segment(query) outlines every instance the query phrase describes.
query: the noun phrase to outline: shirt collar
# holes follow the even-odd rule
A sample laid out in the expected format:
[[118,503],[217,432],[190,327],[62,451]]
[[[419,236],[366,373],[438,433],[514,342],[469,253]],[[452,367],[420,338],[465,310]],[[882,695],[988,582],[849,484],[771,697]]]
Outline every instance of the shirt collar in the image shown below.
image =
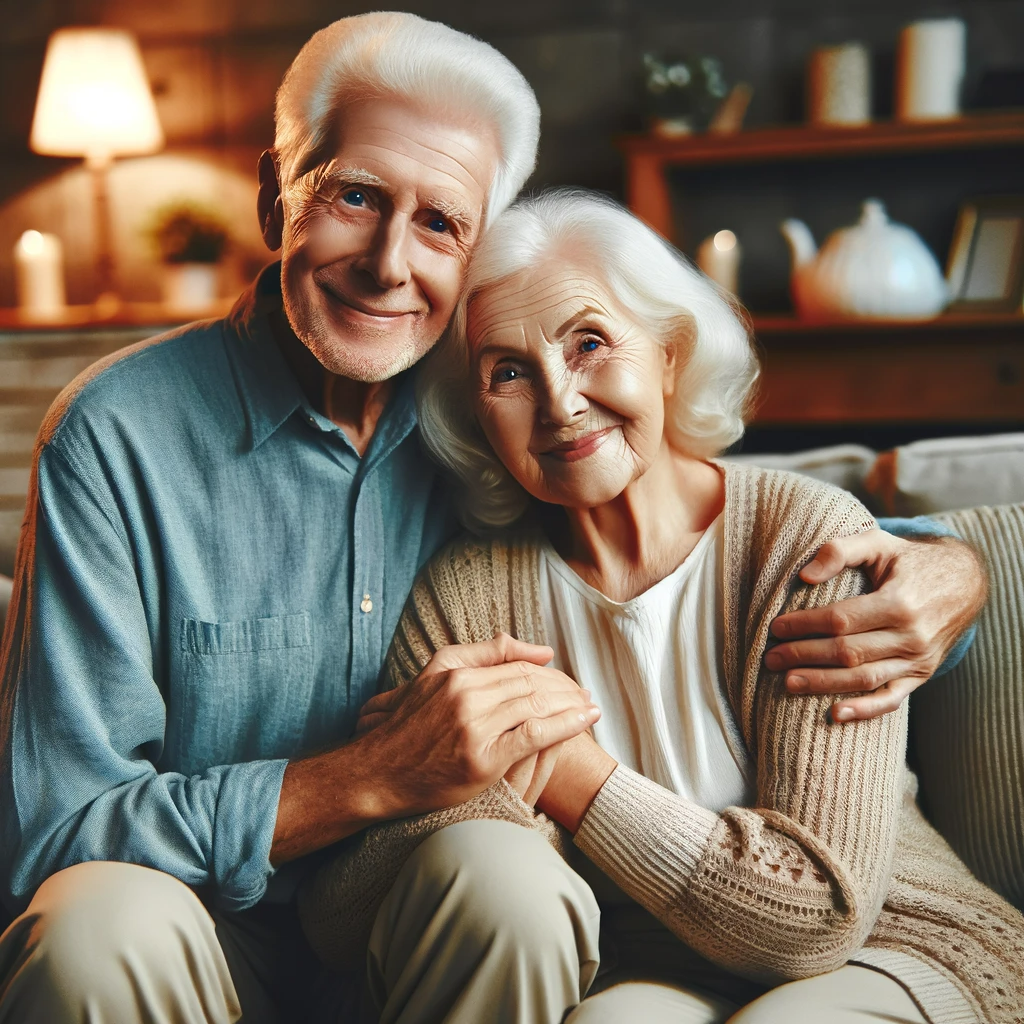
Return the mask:
[[[352,447],[344,432],[313,409],[273,336],[269,318],[271,313],[281,308],[280,265],[279,261],[265,267],[237,301],[226,319],[226,329],[238,343],[229,347],[241,402],[247,419],[252,451],[261,446],[292,414],[301,409],[307,420],[325,432],[337,433],[345,446]],[[376,428],[364,461],[383,459],[413,430],[417,423],[414,394],[414,371],[407,371],[398,377],[395,390]]]

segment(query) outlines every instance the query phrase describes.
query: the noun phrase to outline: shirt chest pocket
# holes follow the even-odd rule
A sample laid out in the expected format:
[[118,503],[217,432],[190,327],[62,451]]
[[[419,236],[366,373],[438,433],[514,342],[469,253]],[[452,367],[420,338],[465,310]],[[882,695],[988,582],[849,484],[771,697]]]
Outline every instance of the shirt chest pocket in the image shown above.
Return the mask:
[[186,618],[181,621],[179,707],[169,707],[169,732],[178,734],[171,746],[177,753],[178,770],[189,774],[214,765],[237,763],[248,760],[294,756],[309,718],[313,683],[313,654],[311,620],[307,612],[218,623]]

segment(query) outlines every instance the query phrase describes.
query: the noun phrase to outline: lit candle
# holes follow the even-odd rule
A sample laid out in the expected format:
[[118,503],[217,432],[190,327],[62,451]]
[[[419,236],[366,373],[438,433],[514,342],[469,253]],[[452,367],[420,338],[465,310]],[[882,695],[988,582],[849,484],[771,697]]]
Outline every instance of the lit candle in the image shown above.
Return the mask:
[[64,312],[65,298],[62,260],[62,244],[57,236],[29,229],[22,234],[15,246],[14,257],[16,276],[18,305],[22,313],[30,319],[46,319],[59,317]]
[[698,248],[697,263],[701,270],[721,287],[734,295],[738,295],[738,274],[742,250],[734,232],[724,229],[705,239]]

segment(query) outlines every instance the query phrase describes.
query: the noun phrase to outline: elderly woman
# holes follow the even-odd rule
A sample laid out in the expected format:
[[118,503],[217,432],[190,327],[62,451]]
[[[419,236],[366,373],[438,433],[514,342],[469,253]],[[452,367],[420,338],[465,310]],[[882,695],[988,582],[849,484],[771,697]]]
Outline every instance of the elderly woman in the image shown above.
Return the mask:
[[324,955],[340,962],[361,952],[375,911],[408,852],[427,834],[463,818],[498,817],[546,832],[572,862],[600,897],[603,966],[589,994],[567,1019],[577,1024],[604,1021],[1013,1021],[1024,1004],[1024,918],[973,878],[916,809],[913,777],[905,766],[906,710],[844,727],[831,723],[827,698],[787,696],[782,678],[762,665],[773,616],[850,597],[865,586],[852,570],[816,587],[801,582],[800,569],[821,543],[871,528],[872,517],[848,494],[799,476],[714,461],[740,434],[757,367],[741,316],[729,301],[647,228],[608,200],[558,191],[518,204],[498,220],[472,260],[465,293],[446,339],[421,376],[420,414],[433,453],[458,480],[466,524],[493,539],[459,541],[427,565],[400,624],[388,663],[393,684],[408,682],[443,645],[485,640],[499,630],[552,648],[554,665],[576,679],[604,713],[589,733],[519,766],[490,791],[460,807],[372,830],[324,870],[302,897],[307,928]]

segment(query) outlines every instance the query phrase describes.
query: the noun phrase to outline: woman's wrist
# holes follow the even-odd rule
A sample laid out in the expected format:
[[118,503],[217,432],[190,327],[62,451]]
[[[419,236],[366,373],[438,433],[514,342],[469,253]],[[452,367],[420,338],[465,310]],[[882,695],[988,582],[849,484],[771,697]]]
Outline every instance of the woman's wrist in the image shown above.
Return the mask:
[[568,829],[573,835],[577,832],[593,801],[619,763],[585,734],[565,744],[550,778],[536,805],[537,809]]

